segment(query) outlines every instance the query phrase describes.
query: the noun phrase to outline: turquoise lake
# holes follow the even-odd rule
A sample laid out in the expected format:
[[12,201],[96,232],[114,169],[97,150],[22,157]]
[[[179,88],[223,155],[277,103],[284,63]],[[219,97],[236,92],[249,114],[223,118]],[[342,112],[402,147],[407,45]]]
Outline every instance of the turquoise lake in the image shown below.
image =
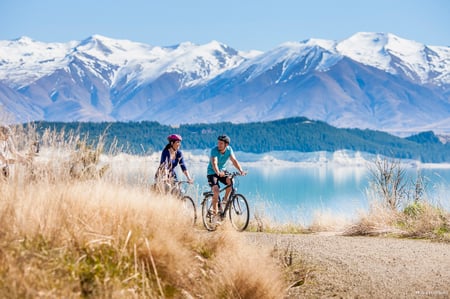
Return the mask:
[[[243,167],[248,170],[248,175],[244,177],[238,177],[238,191],[246,196],[251,206],[253,214],[258,213],[280,223],[291,222],[305,224],[310,223],[317,214],[325,214],[331,217],[342,217],[350,219],[358,217],[360,211],[368,211],[369,202],[374,200],[369,187],[371,178],[370,173],[366,167],[338,167],[316,166],[299,167],[291,166],[287,167],[267,165],[263,167]],[[450,168],[428,168],[420,170],[421,175],[425,178],[426,190],[426,196],[429,201],[450,210]],[[208,189],[205,175],[206,169],[196,167],[191,171],[195,178],[199,193]],[[408,169],[405,176],[414,182],[417,175],[417,169]]]

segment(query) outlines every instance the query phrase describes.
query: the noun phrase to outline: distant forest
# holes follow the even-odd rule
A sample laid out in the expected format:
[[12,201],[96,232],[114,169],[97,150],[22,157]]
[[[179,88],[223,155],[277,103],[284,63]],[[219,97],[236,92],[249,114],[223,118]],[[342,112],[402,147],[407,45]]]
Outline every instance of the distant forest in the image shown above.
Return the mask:
[[412,159],[435,163],[450,162],[450,144],[442,144],[432,132],[425,132],[406,138],[397,137],[381,131],[354,129],[340,129],[321,121],[315,121],[302,117],[296,117],[273,121],[236,124],[227,122],[211,124],[187,124],[176,127],[167,126],[152,121],[130,122],[36,122],[30,123],[40,135],[46,130],[64,131],[68,134],[74,133],[87,138],[89,142],[96,143],[102,135],[107,149],[112,143],[127,153],[142,155],[161,150],[167,143],[166,137],[170,134],[174,133],[182,135],[183,139],[182,148],[186,150],[207,149],[215,145],[218,135],[227,134],[231,139],[231,144],[234,150],[253,153],[263,153],[273,151],[283,151],[287,150],[304,152],[349,150],[380,154],[393,158]]

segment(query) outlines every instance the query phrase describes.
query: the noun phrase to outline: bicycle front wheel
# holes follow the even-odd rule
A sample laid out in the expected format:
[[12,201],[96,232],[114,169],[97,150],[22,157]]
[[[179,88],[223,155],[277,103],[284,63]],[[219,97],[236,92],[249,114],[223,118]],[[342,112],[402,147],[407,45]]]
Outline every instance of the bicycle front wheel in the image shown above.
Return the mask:
[[247,227],[249,223],[249,219],[250,215],[248,203],[245,197],[241,194],[236,194],[233,198],[229,208],[229,215],[230,221],[235,229],[238,231],[244,231]]
[[182,212],[186,217],[190,217],[191,220],[192,218],[192,224],[195,225],[197,217],[196,210],[196,206],[193,199],[189,196],[184,196],[181,198],[182,204]]
[[211,195],[206,195],[202,203],[202,219],[204,226],[208,231],[212,231],[216,230],[217,226],[218,225],[214,223],[213,217],[214,217],[212,210],[212,200],[213,196]]

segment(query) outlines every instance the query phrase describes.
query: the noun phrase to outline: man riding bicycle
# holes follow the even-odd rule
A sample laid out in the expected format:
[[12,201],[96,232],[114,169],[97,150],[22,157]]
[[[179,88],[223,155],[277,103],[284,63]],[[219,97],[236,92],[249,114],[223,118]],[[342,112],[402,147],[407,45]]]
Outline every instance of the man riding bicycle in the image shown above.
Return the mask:
[[[210,159],[207,170],[207,178],[209,186],[212,188],[213,193],[212,204],[214,217],[214,221],[218,222],[220,218],[217,214],[218,212],[219,183],[220,182],[227,185],[231,184],[230,178],[227,176],[226,167],[228,160],[232,160],[231,161],[235,168],[239,171],[241,175],[246,175],[246,172],[243,170],[235,156],[232,147],[228,144],[230,144],[230,138],[226,135],[220,135],[218,138],[217,146],[213,147],[210,154]],[[225,195],[224,200],[228,200],[229,194],[231,190],[227,187]]]

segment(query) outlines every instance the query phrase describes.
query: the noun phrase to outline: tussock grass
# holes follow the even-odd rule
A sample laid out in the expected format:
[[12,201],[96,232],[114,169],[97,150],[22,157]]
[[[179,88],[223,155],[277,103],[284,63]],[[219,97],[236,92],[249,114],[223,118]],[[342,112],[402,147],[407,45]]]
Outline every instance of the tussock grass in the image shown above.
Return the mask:
[[360,219],[353,224],[348,226],[344,232],[345,235],[367,235],[371,236],[382,235],[388,235],[411,238],[423,238],[440,241],[450,242],[450,214],[444,210],[432,205],[425,201],[422,202],[412,203],[400,211],[391,209],[377,203],[373,204],[370,210],[366,213],[361,215]]
[[249,223],[249,225],[246,230],[252,232],[276,233],[291,234],[296,234],[305,233],[309,230],[302,225],[298,223],[289,222],[287,223],[279,223],[263,215],[261,215],[255,212]]
[[390,233],[396,232],[399,230],[394,227],[399,216],[397,211],[389,208],[379,202],[375,201],[372,202],[368,211],[361,213],[359,219],[354,223],[350,224],[344,231],[344,235],[362,235],[371,236]]
[[397,223],[398,228],[404,229],[403,236],[415,238],[424,238],[443,241],[450,242],[450,213],[449,213],[442,209],[433,205],[426,201],[416,201],[407,206],[399,216]]
[[0,214],[1,219],[0,250],[0,296],[4,298],[21,297],[69,297],[73,296],[116,297],[178,297],[227,298],[276,298],[282,291],[283,282],[274,263],[266,261],[267,257],[263,253],[253,251],[236,232],[226,230],[212,234],[196,231],[190,224],[191,219],[183,218],[178,209],[179,201],[170,197],[160,198],[139,188],[113,185],[103,181],[93,180],[48,185],[36,183],[20,187],[15,184],[3,184],[1,189]]
[[430,199],[427,196],[425,179],[419,172],[415,180],[406,177],[404,168],[399,161],[389,161],[385,159],[376,161],[375,166],[371,171],[373,177],[372,188],[368,190],[368,195],[372,197],[372,202],[369,211],[361,216],[360,220],[347,228],[344,234],[349,235],[373,235],[388,234],[396,236],[414,238],[425,238],[433,240],[450,242],[450,213],[440,207],[436,204],[432,204]]

